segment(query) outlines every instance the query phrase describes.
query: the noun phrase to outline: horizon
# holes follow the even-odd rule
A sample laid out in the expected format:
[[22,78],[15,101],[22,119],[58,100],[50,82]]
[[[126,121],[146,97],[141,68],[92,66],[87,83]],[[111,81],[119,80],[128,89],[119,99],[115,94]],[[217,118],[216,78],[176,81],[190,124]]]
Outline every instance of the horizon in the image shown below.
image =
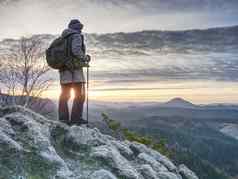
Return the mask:
[[[226,105],[230,106],[235,105],[233,106],[238,106],[238,102],[228,102],[212,103],[214,102],[208,103],[197,103],[190,100],[185,97],[185,98],[178,96],[174,96],[176,97],[169,98],[168,100],[152,101],[121,101],[103,100],[91,99],[89,104],[93,104],[97,103],[104,104],[113,104],[130,105],[143,105],[160,104],[167,104],[165,103],[176,101],[183,102],[187,103],[185,102],[191,103],[191,105],[199,106],[203,106],[218,105]],[[51,97],[44,96],[39,98],[48,100],[47,99],[51,100],[55,103],[57,104],[59,100]],[[69,102],[70,103],[72,102],[74,94],[73,95],[71,91],[71,96]],[[0,97],[2,95],[6,95],[8,94],[2,93],[0,93]],[[16,96],[18,96],[17,94]]]
[[[89,94],[89,99],[93,101],[103,102],[108,103],[145,103],[160,103],[167,102],[175,98],[181,98],[194,104],[198,105],[221,104],[238,104],[238,87],[237,83],[224,82],[216,83],[207,81],[206,83],[202,82],[194,83],[179,83],[174,86],[173,82],[169,85],[164,82],[158,85],[162,86],[162,88],[155,89],[151,89],[147,88],[141,89],[136,87],[131,89],[129,88],[121,89],[116,87],[112,90],[111,86],[100,86],[94,85],[90,87]],[[44,97],[57,101],[60,94],[59,84],[55,84],[52,89],[44,93]],[[74,95],[71,90],[71,101]],[[228,84],[226,88],[224,88],[224,84]],[[178,87],[180,86],[185,86],[182,88]],[[204,84],[201,86],[199,85]],[[126,86],[126,84],[123,85]]]

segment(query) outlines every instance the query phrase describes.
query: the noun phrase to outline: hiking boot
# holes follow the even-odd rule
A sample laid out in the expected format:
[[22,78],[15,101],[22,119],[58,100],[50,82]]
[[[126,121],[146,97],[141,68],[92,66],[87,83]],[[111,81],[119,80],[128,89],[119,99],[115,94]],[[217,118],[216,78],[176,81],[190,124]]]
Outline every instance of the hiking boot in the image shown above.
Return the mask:
[[80,126],[86,124],[88,124],[88,121],[83,119],[82,117],[81,119],[80,119],[76,121],[71,121],[71,125],[75,125]]
[[70,125],[72,123],[70,121],[66,120],[58,120],[61,122],[65,124]]
[[80,124],[84,125],[82,124],[88,124],[88,121],[83,119],[80,120]]

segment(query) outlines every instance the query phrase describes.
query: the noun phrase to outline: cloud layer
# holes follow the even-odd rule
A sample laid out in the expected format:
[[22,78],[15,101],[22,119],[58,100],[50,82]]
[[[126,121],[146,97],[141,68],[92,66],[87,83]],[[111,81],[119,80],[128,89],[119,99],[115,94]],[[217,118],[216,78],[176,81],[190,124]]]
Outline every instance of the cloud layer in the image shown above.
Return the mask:
[[145,1],[141,0],[80,0],[76,1],[72,0],[43,0],[39,1],[35,0],[2,0],[0,4],[0,23],[1,29],[0,34],[0,38],[17,37],[24,35],[47,33],[57,34],[65,27],[71,18],[80,18],[86,25],[85,31],[90,32],[102,33],[124,31],[136,31],[144,29],[167,29],[172,30],[179,29],[202,28],[217,26],[231,25],[235,24],[238,17],[238,1],[232,0],[228,1],[220,0],[201,0],[149,0]]

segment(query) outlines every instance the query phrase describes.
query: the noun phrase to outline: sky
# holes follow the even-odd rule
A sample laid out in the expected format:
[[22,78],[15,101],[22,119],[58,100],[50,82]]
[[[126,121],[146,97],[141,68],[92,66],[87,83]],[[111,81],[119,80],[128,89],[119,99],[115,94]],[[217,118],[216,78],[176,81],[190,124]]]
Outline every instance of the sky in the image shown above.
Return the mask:
[[[22,36],[30,36],[34,34],[59,34],[71,19],[76,18],[80,19],[85,26],[84,31],[88,33],[98,33],[131,32],[145,30],[173,30],[196,29],[204,29],[212,27],[218,27],[238,25],[238,0],[126,0],[18,0],[0,0],[0,39],[9,38],[18,38]],[[225,78],[232,78],[223,67],[230,66],[237,68],[237,54],[211,54],[207,56],[202,54],[198,55],[184,56],[180,54],[173,54],[169,56],[153,56],[148,59],[142,59],[145,57],[138,57],[142,60],[139,64],[135,65],[130,57],[128,62],[121,63],[121,58],[107,66],[104,64],[113,59],[97,60],[92,66],[92,74],[96,73],[102,75],[101,79],[92,79],[90,86],[90,97],[95,100],[118,101],[166,101],[176,97],[182,97],[195,103],[238,103],[238,87],[237,80],[226,80]],[[113,82],[113,77],[107,74],[106,71],[111,71],[116,74],[116,68],[120,71],[133,71],[133,74],[127,73],[118,77],[125,76],[129,78],[122,80]],[[57,99],[60,91],[57,77],[54,87],[44,95]],[[201,73],[197,73],[199,69],[206,72],[207,77]],[[222,80],[217,78],[212,74],[218,74],[218,71]],[[177,76],[180,75],[180,79],[172,79],[173,75]],[[182,74],[186,70],[192,73]],[[150,59],[150,65],[145,66]],[[142,76],[138,77],[137,72]],[[125,56],[124,60],[128,60]],[[198,79],[194,80],[198,75]]]
[[[93,57],[90,67],[90,99],[102,101],[127,102],[164,102],[176,97],[180,97],[190,101],[196,104],[225,103],[234,103],[238,104],[238,68],[237,53],[217,52],[209,52],[204,54],[203,52],[197,52],[193,54],[191,53],[186,54],[180,53],[171,53],[165,54],[155,53],[140,56],[136,55],[119,56],[115,55],[107,56],[108,55]],[[55,83],[54,88],[47,92],[47,97],[52,97],[57,100],[60,93],[60,87],[58,83],[58,74],[55,70]]]
[[89,33],[100,33],[117,32],[121,31],[125,32],[138,31],[146,29],[178,30],[183,29],[204,28],[222,26],[227,26],[237,24],[238,14],[238,0],[39,0],[0,0],[0,24],[1,28],[0,33],[0,39],[7,38],[17,38],[20,36],[27,36],[33,34],[41,34],[45,33],[56,34],[60,33],[67,24],[70,19],[75,18],[79,18],[85,25],[85,31]]

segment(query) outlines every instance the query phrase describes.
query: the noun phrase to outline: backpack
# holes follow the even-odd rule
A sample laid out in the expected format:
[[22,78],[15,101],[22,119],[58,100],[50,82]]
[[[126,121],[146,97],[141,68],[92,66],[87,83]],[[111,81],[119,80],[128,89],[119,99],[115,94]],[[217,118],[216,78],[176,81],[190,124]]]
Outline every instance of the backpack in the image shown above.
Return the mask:
[[46,60],[48,64],[51,68],[59,70],[64,68],[65,66],[65,62],[72,59],[73,58],[72,55],[71,51],[72,35],[75,33],[72,33],[67,36],[63,37],[61,36],[54,40],[46,51]]

